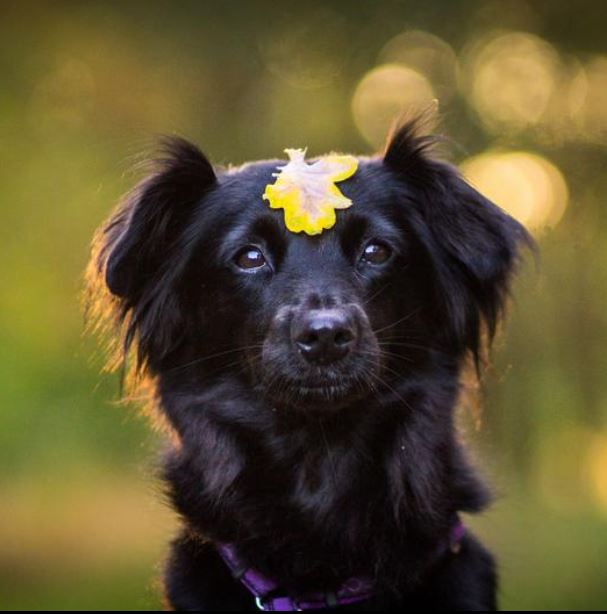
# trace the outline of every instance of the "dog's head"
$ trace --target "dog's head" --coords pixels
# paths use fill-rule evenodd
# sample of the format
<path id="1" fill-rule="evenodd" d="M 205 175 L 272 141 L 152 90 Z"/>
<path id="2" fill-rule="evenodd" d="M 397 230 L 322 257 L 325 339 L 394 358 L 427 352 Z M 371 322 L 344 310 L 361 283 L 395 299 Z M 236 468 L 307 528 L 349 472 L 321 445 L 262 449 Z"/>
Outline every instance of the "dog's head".
<path id="1" fill-rule="evenodd" d="M 376 389 L 390 388 L 391 380 L 422 372 L 435 364 L 457 366 L 467 352 L 478 357 L 484 330 L 492 335 L 501 312 L 519 247 L 530 238 L 519 224 L 466 183 L 453 167 L 430 156 L 431 138 L 416 136 L 414 124 L 407 124 L 393 136 L 382 158 L 360 159 L 357 172 L 338 186 L 354 206 L 338 213 L 335 227 L 316 236 L 290 232 L 285 226 L 283 212 L 269 207 L 261 197 L 281 161 L 254 162 L 235 169 L 216 171 L 197 148 L 177 138 L 165 143 L 165 155 L 153 172 L 126 199 L 99 234 L 95 269 L 114 297 L 119 316 L 126 321 L 126 346 L 135 342 L 140 360 L 154 376 L 183 374 L 188 386 L 204 385 L 207 378 L 229 374 L 244 379 L 274 405 L 325 409 L 342 407 Z"/>

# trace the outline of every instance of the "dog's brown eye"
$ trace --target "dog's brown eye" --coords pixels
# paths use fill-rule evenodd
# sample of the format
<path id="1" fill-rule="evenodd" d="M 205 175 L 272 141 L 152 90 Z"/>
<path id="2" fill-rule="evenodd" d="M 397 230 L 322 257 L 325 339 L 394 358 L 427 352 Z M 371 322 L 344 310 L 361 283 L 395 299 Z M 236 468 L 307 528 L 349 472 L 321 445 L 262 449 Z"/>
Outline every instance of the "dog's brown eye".
<path id="1" fill-rule="evenodd" d="M 392 251 L 387 245 L 379 242 L 370 242 L 365 246 L 361 259 L 363 262 L 375 265 L 379 265 L 385 263 L 390 258 Z"/>
<path id="2" fill-rule="evenodd" d="M 253 246 L 248 246 L 240 251 L 235 258 L 235 262 L 238 267 L 245 270 L 249 270 L 258 269 L 265 266 L 267 263 L 265 258 L 261 250 Z"/>

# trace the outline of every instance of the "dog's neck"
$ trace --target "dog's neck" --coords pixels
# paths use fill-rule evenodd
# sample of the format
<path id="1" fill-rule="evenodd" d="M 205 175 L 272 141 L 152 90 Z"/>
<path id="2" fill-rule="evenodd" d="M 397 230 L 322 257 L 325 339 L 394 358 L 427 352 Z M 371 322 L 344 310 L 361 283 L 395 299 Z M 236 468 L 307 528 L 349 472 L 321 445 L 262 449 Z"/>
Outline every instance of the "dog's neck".
<path id="1" fill-rule="evenodd" d="M 477 485 L 471 482 L 459 448 L 453 439 L 452 416 L 456 395 L 456 383 L 448 380 L 403 383 L 382 398 L 367 399 L 327 416 L 288 414 L 289 408 L 274 406 L 235 379 L 224 378 L 200 392 L 193 390 L 176 393 L 168 379 L 161 383 L 160 396 L 180 443 L 169 456 L 166 473 L 174 504 L 192 530 L 219 543 L 238 543 L 250 564 L 273 577 L 277 574 L 286 582 L 314 585 L 324 576 L 337 579 L 366 573 L 368 566 L 389 565 L 391 556 L 411 556 L 417 562 L 435 551 L 436 543 L 448 534 L 456 511 L 472 507 L 479 495 Z"/>

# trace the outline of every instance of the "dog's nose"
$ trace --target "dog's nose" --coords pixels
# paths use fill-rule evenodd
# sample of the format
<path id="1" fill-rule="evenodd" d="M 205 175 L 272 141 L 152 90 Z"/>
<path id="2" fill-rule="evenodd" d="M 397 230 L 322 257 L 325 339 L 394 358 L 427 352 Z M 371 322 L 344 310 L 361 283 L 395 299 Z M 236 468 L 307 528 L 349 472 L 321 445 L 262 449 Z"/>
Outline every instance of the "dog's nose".
<path id="1" fill-rule="evenodd" d="M 351 320 L 343 310 L 337 309 L 325 309 L 321 310 L 311 310 L 294 320 L 292 331 L 292 340 L 307 361 L 320 364 L 328 364 L 336 361 L 346 356 L 351 350 L 356 339 L 356 330 Z"/>

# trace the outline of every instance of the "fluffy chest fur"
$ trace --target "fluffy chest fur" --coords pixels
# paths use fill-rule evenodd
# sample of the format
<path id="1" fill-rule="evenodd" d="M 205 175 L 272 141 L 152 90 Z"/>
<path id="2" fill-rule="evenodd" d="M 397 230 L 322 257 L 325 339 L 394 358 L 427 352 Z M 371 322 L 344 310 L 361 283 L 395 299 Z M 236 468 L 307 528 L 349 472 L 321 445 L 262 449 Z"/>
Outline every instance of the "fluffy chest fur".
<path id="1" fill-rule="evenodd" d="M 444 379 L 404 386 L 383 398 L 368 399 L 349 409 L 348 421 L 341 416 L 304 418 L 285 415 L 276 408 L 262 404 L 238 382 L 227 379 L 209 388 L 204 395 L 167 395 L 166 408 L 177 429 L 183 433 L 180 445 L 169 452 L 166 473 L 174 505 L 200 537 L 222 543 L 236 542 L 242 555 L 256 568 L 295 590 L 335 586 L 348 577 L 359 575 L 382 578 L 388 587 L 412 583 L 432 561 L 438 545 L 446 539 L 458 510 L 477 510 L 485 501 L 485 492 L 471 473 L 452 434 L 451 416 L 456 390 L 446 375 Z"/>

